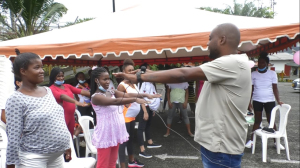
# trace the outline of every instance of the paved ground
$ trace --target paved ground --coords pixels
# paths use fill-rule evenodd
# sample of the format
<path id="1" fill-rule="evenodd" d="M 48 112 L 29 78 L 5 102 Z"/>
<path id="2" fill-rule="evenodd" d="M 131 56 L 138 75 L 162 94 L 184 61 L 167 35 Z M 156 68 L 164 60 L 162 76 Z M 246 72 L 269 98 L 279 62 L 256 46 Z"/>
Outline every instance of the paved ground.
<path id="1" fill-rule="evenodd" d="M 193 148 L 180 137 L 173 132 L 168 138 L 164 138 L 163 136 L 166 130 L 162 122 L 157 115 L 154 119 L 152 126 L 152 133 L 154 141 L 162 145 L 162 148 L 156 149 L 150 149 L 146 150 L 153 155 L 158 155 L 165 154 L 173 156 L 198 156 L 199 158 L 198 160 L 179 159 L 170 159 L 162 160 L 156 157 L 149 159 L 145 159 L 137 157 L 141 162 L 145 163 L 145 167 L 152 168 L 203 168 L 201 161 L 199 152 Z M 279 83 L 278 88 L 279 86 L 280 96 L 282 101 L 292 106 L 292 109 L 289 114 L 287 130 L 290 152 L 291 160 L 300 161 L 299 132 L 299 91 L 295 91 L 291 89 L 291 83 Z M 242 163 L 242 167 L 249 168 L 247 167 L 260 168 L 270 168 L 268 167 L 277 168 L 290 168 L 299 167 L 299 164 L 295 164 L 269 163 L 262 163 L 261 150 L 261 141 L 259 137 L 258 139 L 256 148 L 256 152 L 253 156 L 251 153 L 251 149 L 245 149 Z M 177 123 L 178 119 L 178 116 L 174 118 L 172 128 L 177 131 L 192 144 L 199 149 L 199 145 L 193 141 L 193 138 L 189 137 L 186 132 L 185 126 L 183 123 L 179 124 Z M 276 150 L 273 146 L 273 140 L 269 140 L 268 147 L 268 159 L 275 159 L 286 160 L 286 154 L 283 150 L 279 156 L 276 152 Z M 190 119 L 192 128 L 194 128 L 195 124 L 195 120 L 192 118 Z M 162 118 L 166 121 L 167 113 L 161 113 Z M 138 154 L 139 150 L 138 145 L 136 145 L 135 153 Z M 268 125 L 265 119 L 263 122 L 264 125 Z M 253 127 L 249 127 L 249 131 L 250 133 Z M 194 117 L 190 112 L 189 117 Z M 250 138 L 250 134 L 248 132 L 248 139 Z M 283 140 L 281 142 L 283 145 Z"/>
<path id="2" fill-rule="evenodd" d="M 145 159 L 138 156 L 139 148 L 137 144 L 137 138 L 136 140 L 135 153 L 138 159 L 145 164 L 145 168 L 202 168 L 201 158 L 199 152 L 188 144 L 184 139 L 172 132 L 170 136 L 166 138 L 162 137 L 165 133 L 166 129 L 160 118 L 155 116 L 152 125 L 152 136 L 155 143 L 161 144 L 163 148 L 155 149 L 147 149 L 147 152 L 153 155 L 159 155 L 166 154 L 170 156 L 183 156 L 181 157 L 193 156 L 200 157 L 196 160 L 184 159 L 172 159 L 168 158 L 164 160 L 154 157 L 150 159 Z M 280 83 L 278 84 L 281 100 L 286 103 L 292 106 L 289 116 L 288 121 L 287 131 L 290 150 L 290 156 L 292 161 L 300 161 L 299 130 L 299 91 L 295 91 L 291 89 L 291 83 Z M 251 149 L 245 149 L 242 164 L 242 168 L 294 168 L 299 167 L 299 164 L 291 163 L 262 163 L 261 150 L 261 141 L 259 137 L 257 140 L 256 152 L 253 156 L 251 153 Z M 173 121 L 172 128 L 182 135 L 184 138 L 198 149 L 200 148 L 199 144 L 195 143 L 192 138 L 188 136 L 184 123 L 178 124 L 177 122 L 180 117 L 176 116 Z M 286 159 L 286 154 L 283 150 L 280 155 L 276 154 L 276 150 L 273 146 L 273 140 L 269 140 L 268 143 L 268 155 L 267 153 L 268 160 L 273 159 L 279 159 L 285 161 Z M 189 113 L 192 130 L 194 133 L 195 121 L 193 115 Z M 161 117 L 166 121 L 167 113 L 160 113 Z M 263 125 L 268 125 L 265 119 L 263 121 Z M 249 131 L 250 133 L 253 127 L 249 127 Z M 250 137 L 250 134 L 248 133 L 247 141 Z M 283 145 L 283 140 L 281 142 Z"/>

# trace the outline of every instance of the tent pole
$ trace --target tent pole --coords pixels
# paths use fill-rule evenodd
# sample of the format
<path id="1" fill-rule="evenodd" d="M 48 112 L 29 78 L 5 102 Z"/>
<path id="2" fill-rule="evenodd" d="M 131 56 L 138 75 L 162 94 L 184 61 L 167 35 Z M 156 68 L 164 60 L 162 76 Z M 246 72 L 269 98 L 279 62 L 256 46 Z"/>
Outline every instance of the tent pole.
<path id="1" fill-rule="evenodd" d="M 112 0 L 113 6 L 113 12 L 115 12 L 115 0 Z"/>

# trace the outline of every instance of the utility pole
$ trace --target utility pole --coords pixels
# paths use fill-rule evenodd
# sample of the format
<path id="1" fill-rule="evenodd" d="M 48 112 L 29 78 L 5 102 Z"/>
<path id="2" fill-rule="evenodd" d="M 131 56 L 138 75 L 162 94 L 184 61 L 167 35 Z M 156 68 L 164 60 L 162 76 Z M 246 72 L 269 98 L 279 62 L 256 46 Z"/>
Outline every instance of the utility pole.
<path id="1" fill-rule="evenodd" d="M 115 12 L 115 0 L 112 0 L 113 6 L 113 12 Z"/>
<path id="2" fill-rule="evenodd" d="M 276 4 L 275 0 L 271 0 L 271 7 L 273 11 L 273 14 L 275 12 L 274 7 Z"/>

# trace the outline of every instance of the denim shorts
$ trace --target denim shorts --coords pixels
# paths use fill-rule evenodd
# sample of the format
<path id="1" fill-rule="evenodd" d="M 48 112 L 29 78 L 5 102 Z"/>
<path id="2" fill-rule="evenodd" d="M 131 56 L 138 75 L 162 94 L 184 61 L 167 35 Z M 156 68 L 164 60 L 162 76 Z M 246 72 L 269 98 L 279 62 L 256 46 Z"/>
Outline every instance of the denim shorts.
<path id="1" fill-rule="evenodd" d="M 212 152 L 201 146 L 201 153 L 202 161 L 204 168 L 240 168 L 241 166 L 241 162 L 243 154 L 233 155 L 231 154 L 219 153 Z"/>

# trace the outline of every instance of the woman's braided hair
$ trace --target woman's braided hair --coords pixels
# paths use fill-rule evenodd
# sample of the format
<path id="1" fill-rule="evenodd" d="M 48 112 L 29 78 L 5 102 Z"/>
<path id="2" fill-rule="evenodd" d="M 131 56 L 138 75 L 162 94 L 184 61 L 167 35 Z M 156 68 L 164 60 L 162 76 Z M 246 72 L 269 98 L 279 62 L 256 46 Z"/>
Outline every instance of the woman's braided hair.
<path id="1" fill-rule="evenodd" d="M 96 84 L 95 79 L 99 78 L 99 75 L 100 77 L 102 73 L 107 72 L 107 70 L 106 69 L 102 67 L 97 67 L 99 68 L 94 68 L 96 69 L 92 70 L 91 75 L 91 79 L 90 83 L 91 81 L 90 86 L 91 90 L 90 95 L 92 96 L 96 91 L 98 87 L 97 82 Z"/>

